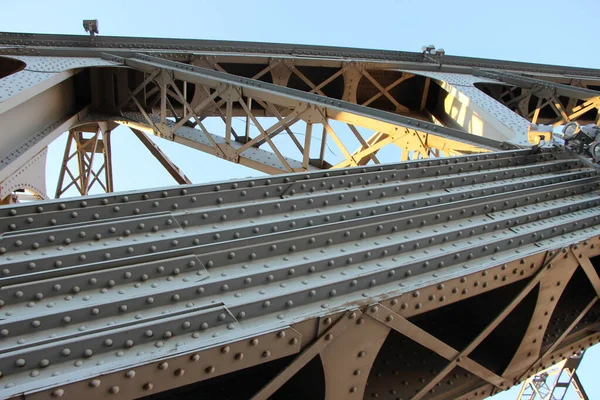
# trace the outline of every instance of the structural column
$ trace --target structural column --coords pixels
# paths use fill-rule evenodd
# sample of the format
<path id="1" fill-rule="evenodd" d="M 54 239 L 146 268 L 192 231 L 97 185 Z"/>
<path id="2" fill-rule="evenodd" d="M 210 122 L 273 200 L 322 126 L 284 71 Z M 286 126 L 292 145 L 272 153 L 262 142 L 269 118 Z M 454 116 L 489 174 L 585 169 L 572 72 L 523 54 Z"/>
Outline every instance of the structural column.
<path id="1" fill-rule="evenodd" d="M 105 192 L 113 192 L 113 184 L 110 133 L 105 123 L 86 125 L 69 131 L 55 197 L 59 198 L 74 185 L 80 195 L 87 195 L 94 186 L 98 186 Z M 75 169 L 74 163 L 78 164 Z"/>

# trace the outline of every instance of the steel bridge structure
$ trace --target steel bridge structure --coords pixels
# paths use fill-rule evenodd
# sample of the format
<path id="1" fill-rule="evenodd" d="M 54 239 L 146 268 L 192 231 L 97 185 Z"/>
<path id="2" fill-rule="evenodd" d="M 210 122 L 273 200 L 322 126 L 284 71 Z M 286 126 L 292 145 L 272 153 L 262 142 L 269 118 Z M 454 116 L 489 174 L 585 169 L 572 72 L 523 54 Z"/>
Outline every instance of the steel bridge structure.
<path id="1" fill-rule="evenodd" d="M 600 184 L 594 139 L 555 140 L 569 128 L 588 132 L 600 124 L 600 70 L 449 56 L 429 46 L 422 53 L 263 43 L 91 36 L 0 33 L 0 202 L 0 341 L 0 398 L 49 399 L 199 398 L 204 399 L 482 399 L 523 382 L 535 391 L 541 387 L 533 377 L 559 362 L 572 367 L 583 350 L 600 341 Z M 127 126 L 169 173 L 179 186 L 114 193 L 111 137 Z M 262 172 L 266 176 L 194 185 L 150 136 L 162 138 Z M 62 166 L 55 192 L 46 187 L 47 146 L 66 131 L 68 135 Z M 84 197 L 60 198 L 71 190 Z"/>

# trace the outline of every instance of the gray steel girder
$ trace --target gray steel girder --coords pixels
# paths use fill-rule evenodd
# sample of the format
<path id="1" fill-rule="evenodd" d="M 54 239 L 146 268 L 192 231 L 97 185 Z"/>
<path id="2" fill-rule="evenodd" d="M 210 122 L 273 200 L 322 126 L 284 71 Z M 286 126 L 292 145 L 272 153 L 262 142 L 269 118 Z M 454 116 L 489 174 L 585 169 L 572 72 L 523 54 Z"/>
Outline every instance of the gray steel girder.
<path id="1" fill-rule="evenodd" d="M 103 398 L 111 393 L 129 399 L 168 390 L 299 353 L 319 335 L 305 323 L 323 320 L 388 299 L 394 312 L 401 312 L 397 298 L 417 289 L 488 270 L 527 257 L 570 246 L 599 235 L 600 204 L 598 171 L 562 150 L 537 153 L 529 149 L 297 174 L 93 196 L 0 208 L 0 376 L 0 397 L 67 398 Z M 515 275 L 439 300 L 436 305 L 408 309 L 413 316 L 525 278 L 530 275 Z M 488 384 L 484 380 L 473 381 L 450 392 L 454 396 Z M 425 386 L 423 381 L 393 389 L 413 394 Z M 172 366 L 198 361 L 202 366 L 184 375 L 185 368 Z M 156 373 L 169 370 L 172 378 L 159 378 Z"/>
<path id="2" fill-rule="evenodd" d="M 133 55 L 132 49 L 151 51 L 157 55 L 169 55 L 186 59 L 190 53 L 203 54 L 239 54 L 245 56 L 311 57 L 329 59 L 347 59 L 380 62 L 393 62 L 412 63 L 431 70 L 437 70 L 441 67 L 436 61 L 418 52 L 413 52 L 322 46 L 273 43 L 183 39 L 97 36 L 91 42 L 89 36 L 0 32 L 0 54 L 27 54 L 95 57 L 99 52 L 108 50 L 126 55 Z M 472 68 L 486 68 L 552 74 L 600 77 L 600 71 L 596 69 L 559 66 L 445 55 L 443 59 L 444 69 L 453 67 L 465 69 Z"/>

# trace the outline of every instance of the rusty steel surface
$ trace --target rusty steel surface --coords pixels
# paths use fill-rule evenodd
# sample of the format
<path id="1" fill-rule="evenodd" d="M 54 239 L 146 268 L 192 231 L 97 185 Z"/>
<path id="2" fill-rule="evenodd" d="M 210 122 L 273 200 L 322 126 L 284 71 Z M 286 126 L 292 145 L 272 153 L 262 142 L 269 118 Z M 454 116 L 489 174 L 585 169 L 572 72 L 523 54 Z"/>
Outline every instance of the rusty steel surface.
<path id="1" fill-rule="evenodd" d="M 23 189 L 39 199 L 48 199 L 45 181 L 47 146 L 64 132 L 69 132 L 56 198 L 72 186 L 82 195 L 98 184 L 106 194 L 0 206 L 0 397 L 42 399 L 148 398 L 257 399 L 482 399 L 523 382 L 536 382 L 534 375 L 600 341 L 600 195 L 594 136 L 600 117 L 599 70 L 418 53 L 257 43 L 102 37 L 87 20 L 90 36 L 0 33 L 0 203 L 24 200 Z M 180 186 L 114 193 L 110 137 L 119 126 L 128 127 Z M 273 176 L 194 185 L 150 138 L 151 134 Z M 579 136 L 565 138 L 568 126 L 576 126 Z"/>

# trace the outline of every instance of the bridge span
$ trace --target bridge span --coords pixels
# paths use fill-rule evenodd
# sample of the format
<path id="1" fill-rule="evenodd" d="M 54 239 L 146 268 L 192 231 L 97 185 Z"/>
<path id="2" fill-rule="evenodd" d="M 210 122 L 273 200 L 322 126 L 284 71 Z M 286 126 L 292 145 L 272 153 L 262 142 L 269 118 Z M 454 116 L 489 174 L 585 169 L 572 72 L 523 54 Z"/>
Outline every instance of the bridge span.
<path id="1" fill-rule="evenodd" d="M 418 53 L 294 45 L 214 41 L 0 33 L 0 199 L 5 205 L 0 208 L 0 398 L 55 399 L 199 398 L 204 399 L 482 399 L 530 379 L 550 366 L 580 354 L 600 340 L 600 205 L 598 165 L 600 158 L 600 71 L 596 70 L 450 56 L 429 47 Z M 180 186 L 114 192 L 111 136 L 130 128 Z M 151 137 L 164 138 L 269 175 L 194 185 Z M 65 132 L 69 132 L 62 165 L 46 166 L 47 146 Z M 46 168 L 61 168 L 55 192 L 46 187 Z"/>

